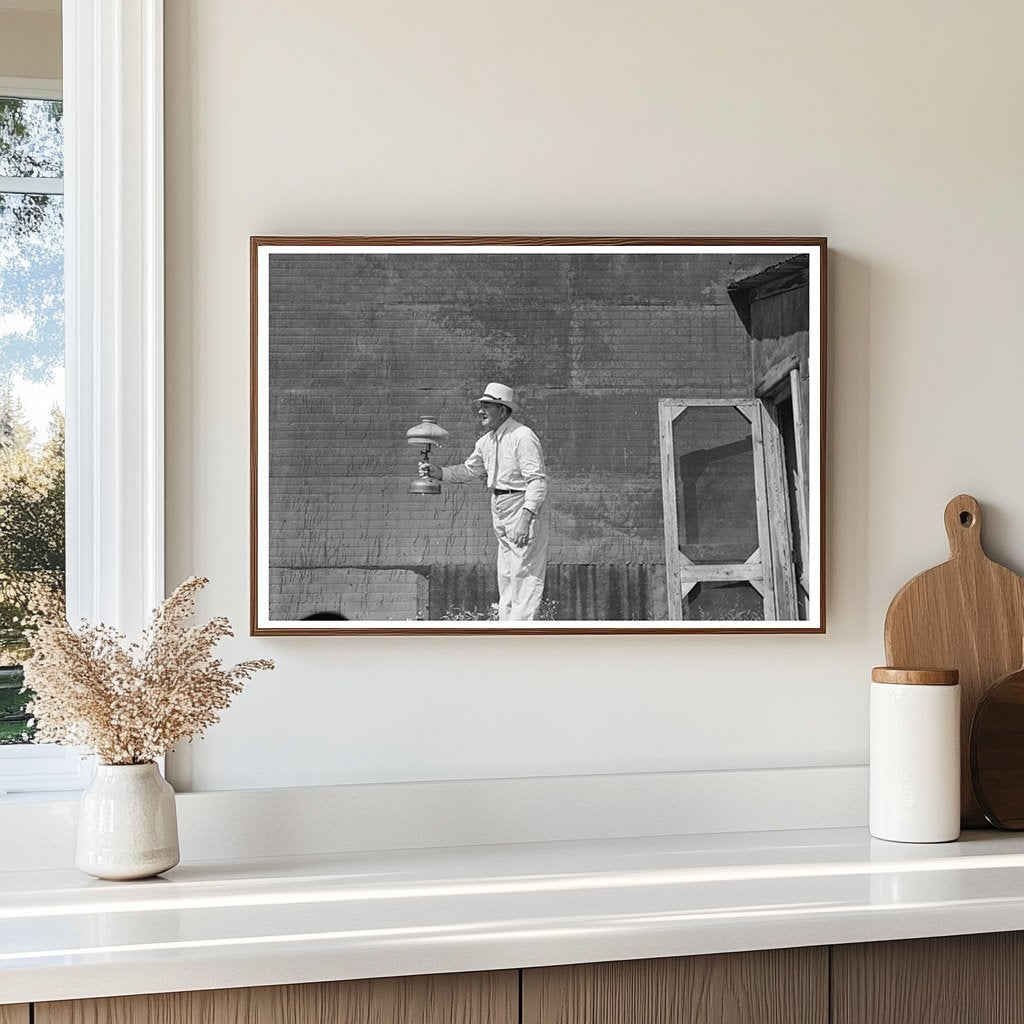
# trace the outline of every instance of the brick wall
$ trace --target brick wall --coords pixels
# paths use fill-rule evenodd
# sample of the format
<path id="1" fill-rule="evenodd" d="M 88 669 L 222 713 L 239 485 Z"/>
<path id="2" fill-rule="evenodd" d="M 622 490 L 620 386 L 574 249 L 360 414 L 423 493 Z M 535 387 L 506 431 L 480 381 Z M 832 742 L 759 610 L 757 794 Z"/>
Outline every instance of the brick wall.
<path id="1" fill-rule="evenodd" d="M 778 260 L 771 256 L 574 255 L 368 255 L 340 253 L 270 256 L 270 527 L 273 617 L 296 608 L 296 573 L 351 569 L 427 571 L 439 565 L 491 565 L 496 551 L 483 487 L 446 485 L 440 498 L 407 494 L 418 452 L 404 441 L 405 430 L 429 414 L 453 434 L 450 446 L 435 453 L 442 464 L 461 461 L 471 450 L 478 434 L 474 400 L 489 380 L 508 382 L 524 396 L 521 418 L 539 434 L 548 461 L 552 508 L 552 565 L 664 566 L 664 551 L 657 402 L 660 397 L 749 397 L 752 386 L 750 341 L 724 286 Z M 365 605 L 339 609 L 359 619 L 382 606 L 376 591 L 395 582 L 367 577 Z M 290 580 L 291 596 L 272 580 Z"/>

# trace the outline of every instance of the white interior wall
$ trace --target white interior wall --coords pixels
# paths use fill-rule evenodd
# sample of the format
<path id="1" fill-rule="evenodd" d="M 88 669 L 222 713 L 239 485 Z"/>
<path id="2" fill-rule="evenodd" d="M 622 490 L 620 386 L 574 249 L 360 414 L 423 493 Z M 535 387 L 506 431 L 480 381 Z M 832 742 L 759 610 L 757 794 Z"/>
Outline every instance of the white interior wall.
<path id="1" fill-rule="evenodd" d="M 842 2 L 616 2 L 353 0 L 166 0 L 167 180 L 168 584 L 197 571 L 213 579 L 201 612 L 227 614 L 243 635 L 225 647 L 228 657 L 274 657 L 279 668 L 255 681 L 175 771 L 200 789 L 503 776 L 864 763 L 868 670 L 882 659 L 881 630 L 887 601 L 907 576 L 946 557 L 942 510 L 949 497 L 966 490 L 982 500 L 991 555 L 1024 571 L 1024 480 L 1016 465 L 1024 436 L 1017 395 L 1024 376 L 1023 64 L 1024 8 L 1018 3 Z M 279 233 L 829 235 L 831 247 L 828 479 L 828 634 L 808 637 L 385 637 L 252 639 L 244 636 L 248 615 L 248 236 Z M 396 438 L 410 417 L 395 409 Z"/>

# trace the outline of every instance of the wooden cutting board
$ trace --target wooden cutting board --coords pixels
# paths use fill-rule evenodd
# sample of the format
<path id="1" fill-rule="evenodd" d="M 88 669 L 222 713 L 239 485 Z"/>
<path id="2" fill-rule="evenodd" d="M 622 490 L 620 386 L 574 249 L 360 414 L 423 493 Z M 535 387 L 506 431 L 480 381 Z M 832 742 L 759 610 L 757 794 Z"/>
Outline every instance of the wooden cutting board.
<path id="1" fill-rule="evenodd" d="M 978 502 L 967 494 L 953 498 L 945 508 L 944 519 L 951 559 L 912 578 L 892 599 L 885 619 L 885 647 L 888 666 L 900 668 L 958 668 L 962 694 L 961 727 L 961 813 L 963 827 L 985 827 L 985 818 L 972 793 L 970 766 L 970 732 L 975 710 L 990 686 L 1020 666 L 1021 641 L 1024 634 L 1024 578 L 986 557 L 981 540 L 982 514 Z"/>

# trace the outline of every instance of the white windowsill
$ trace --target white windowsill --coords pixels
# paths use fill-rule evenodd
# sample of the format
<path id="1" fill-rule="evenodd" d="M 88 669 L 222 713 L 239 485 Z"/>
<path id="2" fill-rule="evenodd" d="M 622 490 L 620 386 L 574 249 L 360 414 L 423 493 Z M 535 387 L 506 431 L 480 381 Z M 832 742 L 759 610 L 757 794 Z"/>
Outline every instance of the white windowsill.
<path id="1" fill-rule="evenodd" d="M 233 860 L 314 855 L 371 850 L 427 848 L 685 834 L 863 826 L 867 821 L 867 768 L 852 766 L 436 781 L 178 794 L 177 805 L 182 854 L 187 861 Z M 0 871 L 71 868 L 73 863 L 79 799 L 54 800 L 38 793 L 0 799 Z"/>

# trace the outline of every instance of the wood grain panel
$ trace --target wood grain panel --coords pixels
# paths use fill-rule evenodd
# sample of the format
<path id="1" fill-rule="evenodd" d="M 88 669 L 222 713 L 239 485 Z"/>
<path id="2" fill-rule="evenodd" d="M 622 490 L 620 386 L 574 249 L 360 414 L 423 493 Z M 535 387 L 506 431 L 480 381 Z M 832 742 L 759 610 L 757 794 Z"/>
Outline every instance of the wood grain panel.
<path id="1" fill-rule="evenodd" d="M 983 1024 L 1007 1024 L 1024 1020 L 1024 933 L 997 933 L 982 935 L 961 936 L 836 946 L 832 947 L 832 1024 Z"/>
<path id="2" fill-rule="evenodd" d="M 29 1008 L 27 1004 L 12 1005 L 0 1006 L 0 1024 L 28 1024 L 30 1019 Z"/>
<path id="3" fill-rule="evenodd" d="M 820 947 L 530 969 L 523 973 L 523 1024 L 826 1024 L 828 1017 L 828 950 Z"/>
<path id="4" fill-rule="evenodd" d="M 518 1024 L 518 976 L 516 971 L 506 971 L 205 991 L 36 1004 L 35 1024 Z"/>
<path id="5" fill-rule="evenodd" d="M 970 763 L 970 730 L 978 704 L 993 683 L 1020 667 L 1021 639 L 1024 634 L 1024 578 L 988 558 L 982 544 L 982 512 L 976 499 L 964 493 L 953 498 L 945 507 L 943 519 L 949 544 L 950 560 L 916 575 L 895 594 L 886 613 L 884 634 L 887 665 L 900 668 L 946 668 L 959 670 L 961 690 L 961 819 L 964 828 L 985 827 L 987 823 L 972 791 Z"/>
<path id="6" fill-rule="evenodd" d="M 764 402 L 759 402 L 758 407 L 765 464 L 768 522 L 769 520 L 768 545 L 772 551 L 772 561 L 776 592 L 777 618 L 785 620 L 798 619 L 798 611 L 792 547 L 792 531 L 789 504 L 784 447 L 776 410 Z"/>

